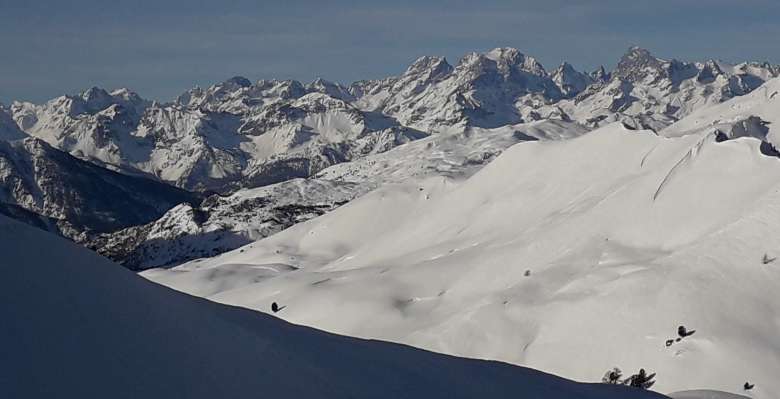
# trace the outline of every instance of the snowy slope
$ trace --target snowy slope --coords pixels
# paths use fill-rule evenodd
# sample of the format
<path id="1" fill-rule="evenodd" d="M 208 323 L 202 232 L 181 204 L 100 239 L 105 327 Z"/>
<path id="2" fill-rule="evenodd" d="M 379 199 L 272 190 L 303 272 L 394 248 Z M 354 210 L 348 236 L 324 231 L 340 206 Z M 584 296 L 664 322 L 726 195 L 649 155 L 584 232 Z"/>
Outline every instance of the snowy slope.
<path id="1" fill-rule="evenodd" d="M 331 166 L 310 179 L 295 179 L 258 188 L 240 190 L 228 196 L 213 195 L 196 208 L 186 204 L 172 209 L 159 219 L 146 225 L 133 227 L 103 235 L 93 245 L 102 254 L 134 270 L 155 267 L 177 265 L 189 260 L 215 255 L 237 248 L 250 242 L 276 233 L 297 223 L 311 219 L 335 208 L 384 184 L 404 182 L 412 178 L 423 178 L 429 176 L 448 176 L 455 179 L 466 179 L 512 145 L 527 140 L 557 140 L 575 137 L 587 131 L 575 123 L 559 121 L 540 121 L 528 124 L 511 125 L 495 129 L 470 128 L 460 133 L 442 133 L 399 146 L 388 151 Z"/>
<path id="2" fill-rule="evenodd" d="M 3 278 L 0 284 L 0 339 L 4 343 L 0 365 L 0 396 L 7 398 L 187 398 L 198 399 L 260 397 L 287 398 L 517 398 L 661 398 L 654 394 L 625 387 L 580 384 L 529 369 L 498 363 L 455 358 L 394 344 L 337 336 L 287 323 L 276 318 L 183 295 L 148 282 L 110 262 L 55 236 L 0 217 L 0 250 L 3 254 Z"/>
<path id="3" fill-rule="evenodd" d="M 550 74 L 552 79 L 559 88 L 564 97 L 571 98 L 584 91 L 590 85 L 599 82 L 598 75 L 592 76 L 575 70 L 573 66 L 566 61 Z"/>
<path id="4" fill-rule="evenodd" d="M 756 90 L 740 98 L 710 107 L 702 109 L 661 131 L 660 134 L 671 137 L 692 134 L 707 134 L 720 135 L 722 139 L 728 139 L 742 137 L 753 137 L 771 144 L 775 149 L 780 148 L 780 130 L 776 127 L 780 122 L 780 78 L 776 78 L 769 81 Z"/>
<path id="5" fill-rule="evenodd" d="M 746 399 L 751 396 L 739 395 L 720 391 L 704 390 L 692 390 L 690 391 L 685 391 L 673 393 L 668 396 L 674 399 Z"/>
<path id="6" fill-rule="evenodd" d="M 413 178 L 423 178 L 435 176 L 445 176 L 460 180 L 471 176 L 508 148 L 515 144 L 528 141 L 538 141 L 565 140 L 580 136 L 589 130 L 575 123 L 553 120 L 544 120 L 536 122 L 508 125 L 492 129 L 470 127 L 460 131 L 442 133 L 401 146 L 387 152 L 332 166 L 318 173 L 315 178 L 343 182 L 358 183 L 364 190 L 361 194 L 385 184 L 405 182 Z"/>
<path id="7" fill-rule="evenodd" d="M 370 188 L 347 182 L 338 182 L 321 179 L 296 179 L 263 187 L 240 190 L 229 196 L 212 195 L 199 206 L 182 204 L 171 209 L 155 221 L 146 224 L 104 234 L 94 240 L 91 244 L 101 254 L 133 270 L 174 265 L 193 259 L 216 255 L 242 246 L 250 242 L 276 233 L 297 223 L 311 219 L 347 202 L 360 193 L 368 192 Z"/>
<path id="8" fill-rule="evenodd" d="M 527 142 L 515 145 L 467 181 L 459 182 L 443 177 L 386 186 L 325 215 L 235 251 L 168 270 L 153 270 L 143 274 L 154 281 L 217 301 L 265 311 L 272 300 L 288 306 L 281 314 L 286 320 L 349 335 L 385 339 L 457 355 L 500 360 L 530 366 L 578 380 L 595 382 L 611 367 L 633 370 L 643 367 L 658 373 L 656 388 L 660 393 L 704 388 L 739 393 L 745 380 L 756 384 L 752 398 L 775 398 L 780 392 L 776 371 L 780 369 L 780 303 L 775 299 L 780 286 L 780 266 L 770 260 L 780 254 L 780 160 L 761 154 L 760 141 L 745 137 L 719 142 L 713 134 L 693 134 L 676 138 L 659 137 L 652 132 L 629 130 L 617 123 L 571 140 Z M 696 330 L 695 334 L 667 347 L 665 341 L 676 337 L 679 324 Z"/>

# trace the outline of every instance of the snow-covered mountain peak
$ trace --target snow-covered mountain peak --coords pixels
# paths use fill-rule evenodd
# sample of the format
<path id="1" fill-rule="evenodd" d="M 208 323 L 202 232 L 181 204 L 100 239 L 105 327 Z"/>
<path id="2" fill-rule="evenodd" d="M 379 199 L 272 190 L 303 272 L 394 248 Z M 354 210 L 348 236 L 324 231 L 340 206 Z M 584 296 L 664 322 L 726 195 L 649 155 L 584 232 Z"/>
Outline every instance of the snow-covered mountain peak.
<path id="1" fill-rule="evenodd" d="M 348 101 L 346 101 L 338 97 L 332 96 L 327 93 L 316 91 L 312 91 L 290 102 L 289 105 L 296 107 L 302 107 L 310 108 L 311 111 L 316 111 L 321 112 L 330 108 L 337 108 L 341 109 L 348 108 L 353 108 Z"/>
<path id="2" fill-rule="evenodd" d="M 254 85 L 257 89 L 264 93 L 274 94 L 281 98 L 294 98 L 305 94 L 305 88 L 302 83 L 296 80 L 288 80 L 264 79 L 259 81 Z"/>
<path id="3" fill-rule="evenodd" d="M 674 59 L 664 60 L 653 56 L 648 50 L 633 46 L 621 59 L 611 75 L 612 79 L 633 84 L 650 85 L 666 90 L 665 86 L 676 87 L 688 80 L 697 77 L 701 72 L 702 65 L 698 64 L 685 62 Z"/>
<path id="4" fill-rule="evenodd" d="M 417 101 L 429 101 L 417 99 L 417 95 L 423 97 L 444 95 L 444 93 L 434 94 L 434 86 L 450 77 L 454 69 L 443 57 L 424 56 L 415 60 L 401 75 L 378 80 L 367 80 L 355 82 L 348 88 L 355 98 L 355 105 L 361 109 L 371 111 L 379 111 L 392 116 L 400 116 L 399 112 L 407 108 L 414 108 Z M 410 115 L 409 118 L 416 119 L 417 115 Z M 416 110 L 411 110 L 411 114 L 415 114 Z"/>
<path id="5" fill-rule="evenodd" d="M 548 107 L 542 107 L 536 113 L 543 116 L 563 114 L 569 118 L 587 126 L 601 126 L 618 120 L 635 127 L 652 129 L 657 131 L 666 127 L 698 109 L 750 93 L 767 80 L 777 76 L 776 69 L 757 63 L 749 63 L 733 66 L 722 62 L 710 61 L 695 63 L 673 60 L 663 60 L 652 55 L 648 50 L 633 46 L 621 59 L 616 69 L 608 76 L 602 69 L 590 76 L 600 76 L 588 88 L 571 100 L 566 99 Z"/>
<path id="6" fill-rule="evenodd" d="M 475 70 L 489 70 L 495 68 L 506 78 L 508 78 L 515 73 L 522 71 L 534 75 L 542 77 L 547 77 L 547 73 L 542 65 L 533 57 L 527 56 L 515 48 L 505 47 L 501 47 L 489 51 L 483 54 L 479 53 L 472 53 L 468 54 L 461 59 L 459 66 L 462 69 Z"/>
<path id="7" fill-rule="evenodd" d="M 81 93 L 80 97 L 81 97 L 89 108 L 102 109 L 106 108 L 108 104 L 112 103 L 113 97 L 105 89 L 98 87 L 94 86 Z"/>
<path id="8" fill-rule="evenodd" d="M 454 71 L 457 74 L 462 74 L 466 71 L 473 71 L 478 73 L 482 70 L 491 67 L 496 68 L 497 61 L 489 58 L 485 55 L 477 52 L 470 52 L 462 57 L 456 65 Z"/>
<path id="9" fill-rule="evenodd" d="M 603 65 L 599 66 L 596 70 L 592 71 L 589 75 L 594 82 L 603 83 L 609 80 L 610 76 L 609 71 L 608 73 Z"/>
<path id="10" fill-rule="evenodd" d="M 580 72 L 566 62 L 548 74 L 539 62 L 516 49 L 503 47 L 483 53 L 467 53 L 453 69 L 442 58 L 422 57 L 412 64 L 403 75 L 382 80 L 358 82 L 351 86 L 358 108 L 386 113 L 405 124 L 422 130 L 437 132 L 474 126 L 490 128 L 508 124 L 546 119 L 572 120 L 593 127 L 625 119 L 630 125 L 658 130 L 674 122 L 697 108 L 748 93 L 776 74 L 774 69 L 754 64 L 724 69 L 721 64 L 712 63 L 708 66 L 672 60 L 659 59 L 643 48 L 633 47 L 623 56 L 614 72 L 610 73 L 602 66 L 590 74 Z"/>
<path id="11" fill-rule="evenodd" d="M 81 94 L 81 98 L 84 102 L 89 113 L 97 113 L 114 105 L 118 105 L 142 113 L 143 109 L 150 105 L 151 102 L 141 97 L 136 93 L 124 88 L 114 90 L 110 92 L 101 88 L 94 87 Z"/>
<path id="12" fill-rule="evenodd" d="M 700 83 L 711 83 L 712 79 L 723 74 L 722 64 L 712 60 L 701 63 L 692 63 L 681 61 L 675 59 L 665 60 L 655 57 L 648 50 L 633 46 L 621 59 L 616 68 L 611 74 L 612 79 L 636 85 L 648 85 L 663 89 L 670 87 L 678 87 L 685 82 L 694 78 Z M 752 71 L 762 75 L 762 81 L 771 77 L 771 71 L 764 70 L 760 71 Z M 746 71 L 738 72 L 738 68 L 731 67 L 731 75 L 748 74 Z"/>
<path id="13" fill-rule="evenodd" d="M 516 48 L 508 47 L 498 47 L 484 53 L 485 57 L 486 57 L 497 62 L 502 62 L 515 63 L 519 60 L 521 60 L 526 56 Z"/>
<path id="14" fill-rule="evenodd" d="M 447 78 L 453 72 L 454 67 L 447 62 L 446 58 L 440 57 L 425 56 L 419 58 L 412 63 L 401 76 L 393 80 L 393 85 L 391 91 L 395 93 L 403 92 L 403 95 L 410 95 L 418 93 L 428 86 Z"/>
<path id="15" fill-rule="evenodd" d="M 656 57 L 652 54 L 650 50 L 643 48 L 639 46 L 632 46 L 622 55 L 620 62 L 631 63 L 638 63 L 642 64 L 652 62 L 664 62 L 664 60 Z"/>
<path id="16" fill-rule="evenodd" d="M 555 69 L 555 71 L 565 72 L 566 73 L 570 73 L 577 72 L 575 68 L 569 62 L 565 61 L 560 64 L 558 68 Z"/>
<path id="17" fill-rule="evenodd" d="M 99 87 L 91 87 L 77 96 L 66 96 L 60 97 L 60 104 L 66 104 L 70 107 L 68 112 L 72 116 L 76 116 L 82 114 L 95 114 L 107 109 L 115 105 L 119 105 L 140 115 L 147 106 L 151 105 L 151 102 L 142 98 L 136 93 L 124 88 L 116 89 L 111 92 Z"/>
<path id="18" fill-rule="evenodd" d="M 402 76 L 409 76 L 413 75 L 417 76 L 422 75 L 426 75 L 431 78 L 448 74 L 454 69 L 448 62 L 445 57 L 433 56 L 422 56 L 415 60 L 407 69 Z"/>
<path id="19" fill-rule="evenodd" d="M 241 77 L 233 77 L 223 82 L 213 85 L 206 89 L 196 87 L 184 93 L 177 98 L 176 103 L 187 107 L 200 108 L 214 112 L 226 112 L 236 114 L 244 114 L 255 108 L 300 97 L 308 91 L 300 82 L 293 80 L 260 80 L 253 84 L 248 79 Z"/>
<path id="20" fill-rule="evenodd" d="M 721 67 L 719 62 L 711 59 L 703 63 L 697 64 L 699 71 L 697 75 L 697 81 L 700 83 L 708 83 L 719 77 L 724 75 L 725 73 Z"/>
<path id="21" fill-rule="evenodd" d="M 498 69 L 504 73 L 509 73 L 511 69 L 515 68 L 520 70 L 540 76 L 546 76 L 547 73 L 542 65 L 534 58 L 524 54 L 515 48 L 505 47 L 497 48 L 485 53 L 485 57 L 496 62 Z"/>
<path id="22" fill-rule="evenodd" d="M 194 88 L 179 96 L 177 99 L 178 104 L 194 107 L 208 109 L 214 111 L 238 112 L 244 108 L 244 93 L 253 85 L 250 81 L 243 77 L 237 76 L 228 79 L 220 83 L 215 84 L 204 90 L 198 87 Z"/>
<path id="23" fill-rule="evenodd" d="M 115 89 L 109 93 L 113 97 L 117 97 L 122 98 L 126 100 L 143 100 L 136 92 L 124 87 L 122 88 Z"/>
<path id="24" fill-rule="evenodd" d="M 502 108 L 512 107 L 519 97 L 532 93 L 540 95 L 544 102 L 555 101 L 561 98 L 560 91 L 540 63 L 533 58 L 525 55 L 513 48 L 497 48 L 485 54 L 477 53 L 470 53 L 462 58 L 449 78 L 441 82 L 442 88 L 451 93 L 454 89 L 463 96 L 463 105 L 466 109 L 473 108 L 482 108 L 478 113 L 481 119 L 491 114 L 507 114 Z M 517 122 L 503 115 L 499 118 L 506 123 Z"/>
<path id="25" fill-rule="evenodd" d="M 13 119 L 10 113 L 6 107 L 0 102 L 0 140 L 14 140 L 26 137 L 27 135 L 19 128 L 17 124 Z"/>
<path id="26" fill-rule="evenodd" d="M 629 82 L 638 82 L 644 80 L 649 76 L 655 78 L 664 73 L 664 66 L 667 62 L 655 57 L 647 50 L 636 46 L 630 48 L 621 58 L 612 74 L 612 79 L 619 79 Z"/>
<path id="27" fill-rule="evenodd" d="M 590 84 L 594 83 L 594 79 L 590 75 L 577 71 L 572 65 L 567 62 L 564 62 L 549 75 L 559 88 L 564 96 L 568 98 L 572 98 L 586 89 Z"/>
<path id="28" fill-rule="evenodd" d="M 318 78 L 305 86 L 305 90 L 309 92 L 319 92 L 331 97 L 346 101 L 350 101 L 354 100 L 354 96 L 350 93 L 349 88 L 343 86 L 337 83 L 320 78 Z"/>

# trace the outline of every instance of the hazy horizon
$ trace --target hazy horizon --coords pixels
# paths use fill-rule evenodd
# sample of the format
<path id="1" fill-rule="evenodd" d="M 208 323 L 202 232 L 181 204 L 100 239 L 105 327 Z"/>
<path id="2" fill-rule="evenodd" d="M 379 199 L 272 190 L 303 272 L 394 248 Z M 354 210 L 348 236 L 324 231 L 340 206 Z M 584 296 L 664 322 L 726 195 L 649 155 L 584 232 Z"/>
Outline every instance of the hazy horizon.
<path id="1" fill-rule="evenodd" d="M 175 0 L 161 4 L 144 1 L 109 5 L 95 0 L 78 0 L 64 4 L 22 4 L 0 0 L 0 41 L 8 54 L 0 67 L 0 101 L 22 100 L 40 102 L 59 95 L 77 93 L 94 85 L 109 89 L 126 87 L 149 99 L 169 101 L 193 86 L 207 86 L 237 75 L 252 79 L 295 79 L 307 82 L 319 77 L 343 83 L 400 74 L 414 59 L 424 55 L 444 56 L 454 65 L 465 53 L 512 46 L 539 60 L 549 71 L 565 60 L 580 70 L 590 71 L 602 64 L 611 69 L 629 46 L 638 45 L 661 57 L 693 61 L 714 58 L 729 62 L 756 61 L 780 62 L 779 27 L 780 2 L 753 0 L 742 2 L 738 9 L 725 0 L 716 0 L 703 4 L 689 0 L 623 3 L 615 0 L 566 2 L 558 0 L 509 2 L 492 0 L 476 4 L 462 1 L 426 2 L 401 1 L 391 5 L 373 0 L 354 5 L 343 2 L 288 1 L 283 4 L 236 1 L 221 4 Z"/>

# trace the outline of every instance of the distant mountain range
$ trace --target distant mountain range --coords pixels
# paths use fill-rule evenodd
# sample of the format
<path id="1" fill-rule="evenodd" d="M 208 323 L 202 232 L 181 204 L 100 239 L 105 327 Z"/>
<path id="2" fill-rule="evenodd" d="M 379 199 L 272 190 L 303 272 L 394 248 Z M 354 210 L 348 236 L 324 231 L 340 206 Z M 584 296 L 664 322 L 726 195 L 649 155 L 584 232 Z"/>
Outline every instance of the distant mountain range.
<path id="1" fill-rule="evenodd" d="M 5 161 L 0 160 L 5 214 L 14 214 L 37 225 L 57 226 L 61 233 L 134 268 L 174 264 L 190 258 L 216 254 L 323 213 L 383 183 L 412 175 L 447 173 L 466 176 L 518 141 L 568 138 L 617 121 L 633 128 L 660 130 L 699 109 L 748 93 L 780 74 L 780 67 L 764 63 L 728 64 L 712 60 L 694 63 L 658 59 L 642 48 L 630 48 L 613 71 L 580 72 L 567 62 L 549 72 L 535 59 L 512 48 L 498 48 L 483 54 L 468 53 L 454 67 L 441 57 L 421 57 L 399 76 L 343 85 L 319 79 L 306 85 L 294 80 L 253 82 L 238 76 L 205 89 L 192 88 L 172 102 L 163 104 L 147 100 L 126 89 L 110 91 L 94 87 L 78 95 L 61 96 L 42 104 L 19 102 L 0 107 L 0 137 Z M 58 203 L 49 193 L 59 188 L 80 199 Z M 18 164 L 23 157 L 47 165 L 46 173 Z M 402 169 L 385 166 L 395 157 L 407 159 Z M 388 155 L 382 155 L 396 147 L 416 141 L 420 144 Z M 91 176 L 92 185 L 73 181 L 76 176 Z"/>

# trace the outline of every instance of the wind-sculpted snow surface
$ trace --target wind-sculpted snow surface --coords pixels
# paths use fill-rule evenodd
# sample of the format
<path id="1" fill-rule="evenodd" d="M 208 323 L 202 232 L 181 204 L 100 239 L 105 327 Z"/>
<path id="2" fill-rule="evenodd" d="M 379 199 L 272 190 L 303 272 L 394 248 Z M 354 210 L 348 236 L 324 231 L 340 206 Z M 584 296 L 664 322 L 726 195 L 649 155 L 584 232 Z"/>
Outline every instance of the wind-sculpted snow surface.
<path id="1" fill-rule="evenodd" d="M 530 369 L 500 363 L 456 358 L 395 344 L 339 336 L 290 324 L 271 316 L 201 300 L 152 284 L 111 262 L 62 239 L 0 216 L 0 250 L 3 254 L 3 278 L 0 282 L 0 337 L 4 345 L 0 365 L 0 398 L 185 398 L 198 399 L 262 397 L 285 398 L 505 398 L 586 399 L 659 398 L 663 396 L 626 387 L 577 383 Z"/>
<path id="2" fill-rule="evenodd" d="M 740 393 L 746 380 L 755 385 L 751 397 L 771 399 L 780 394 L 780 349 L 777 333 L 780 320 L 780 265 L 761 260 L 776 257 L 780 246 L 780 160 L 761 152 L 761 141 L 749 136 L 722 141 L 709 131 L 671 138 L 614 124 L 570 140 L 525 142 L 515 145 L 465 182 L 439 177 L 387 185 L 325 215 L 221 256 L 191 262 L 172 269 L 145 272 L 144 276 L 183 291 L 203 295 L 215 301 L 267 311 L 272 301 L 287 306 L 277 314 L 287 320 L 349 335 L 395 341 L 455 355 L 504 361 L 533 367 L 583 381 L 597 381 L 614 366 L 631 371 L 643 368 L 658 374 L 653 388 L 663 393 L 704 388 Z M 226 290 L 215 290 L 221 268 L 232 276 Z M 675 341 L 681 324 L 697 332 Z M 270 273 L 267 265 L 288 265 Z"/>

